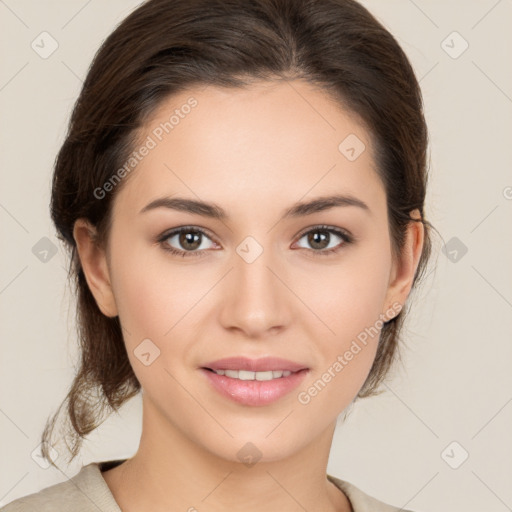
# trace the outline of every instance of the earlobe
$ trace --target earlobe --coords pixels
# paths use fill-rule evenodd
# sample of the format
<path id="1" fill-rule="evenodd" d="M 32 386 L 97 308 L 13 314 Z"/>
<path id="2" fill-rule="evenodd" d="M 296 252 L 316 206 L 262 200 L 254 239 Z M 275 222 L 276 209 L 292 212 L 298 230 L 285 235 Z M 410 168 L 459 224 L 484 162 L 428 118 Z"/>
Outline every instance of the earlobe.
<path id="1" fill-rule="evenodd" d="M 115 317 L 118 313 L 112 288 L 105 250 L 96 242 L 96 229 L 85 219 L 79 219 L 74 223 L 73 236 L 76 242 L 78 255 L 90 290 L 94 297 L 99 308 L 103 314 L 109 317 Z"/>
<path id="2" fill-rule="evenodd" d="M 385 305 L 389 307 L 393 304 L 397 302 L 403 306 L 411 290 L 414 278 L 422 252 L 424 240 L 424 224 L 418 219 L 422 219 L 418 210 L 414 210 L 411 214 L 411 218 L 419 220 L 409 222 L 406 234 L 406 238 L 402 252 L 399 259 L 393 262 L 393 267 Z"/>

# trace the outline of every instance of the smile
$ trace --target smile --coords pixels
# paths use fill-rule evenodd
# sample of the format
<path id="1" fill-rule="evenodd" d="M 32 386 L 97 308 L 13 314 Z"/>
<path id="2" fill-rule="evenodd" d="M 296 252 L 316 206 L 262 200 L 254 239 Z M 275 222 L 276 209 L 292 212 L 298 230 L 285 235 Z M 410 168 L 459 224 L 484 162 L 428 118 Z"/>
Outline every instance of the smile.
<path id="1" fill-rule="evenodd" d="M 292 372 L 288 370 L 262 371 L 257 372 L 244 370 L 212 370 L 218 375 L 224 375 L 229 378 L 247 381 L 255 380 L 260 381 L 268 381 L 281 378 L 290 376 Z"/>

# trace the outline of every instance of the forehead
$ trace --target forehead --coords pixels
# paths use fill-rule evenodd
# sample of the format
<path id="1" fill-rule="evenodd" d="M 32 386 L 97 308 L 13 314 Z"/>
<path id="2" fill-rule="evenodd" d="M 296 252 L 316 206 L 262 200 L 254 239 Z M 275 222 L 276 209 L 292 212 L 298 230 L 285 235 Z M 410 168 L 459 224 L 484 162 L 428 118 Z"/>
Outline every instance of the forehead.
<path id="1" fill-rule="evenodd" d="M 323 91 L 302 80 L 276 82 L 259 82 L 245 88 L 196 87 L 169 97 L 158 108 L 140 131 L 135 151 L 147 147 L 116 200 L 138 211 L 148 202 L 164 195 L 180 194 L 224 204 L 226 210 L 266 203 L 271 199 L 281 206 L 308 196 L 324 195 L 328 193 L 346 193 L 359 196 L 367 203 L 382 202 L 384 191 L 375 169 L 371 138 L 358 119 Z"/>

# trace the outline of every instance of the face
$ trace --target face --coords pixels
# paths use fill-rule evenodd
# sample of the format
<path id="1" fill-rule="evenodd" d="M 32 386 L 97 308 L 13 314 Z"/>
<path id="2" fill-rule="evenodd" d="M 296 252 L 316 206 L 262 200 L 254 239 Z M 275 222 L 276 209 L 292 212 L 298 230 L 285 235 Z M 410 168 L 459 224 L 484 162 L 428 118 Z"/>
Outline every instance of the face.
<path id="1" fill-rule="evenodd" d="M 143 389 L 144 407 L 150 421 L 161 424 L 224 459 L 237 461 L 237 451 L 248 441 L 257 447 L 263 460 L 281 459 L 307 446 L 324 433 L 357 395 L 374 361 L 381 324 L 398 312 L 408 292 L 409 276 L 401 276 L 391 254 L 385 191 L 375 169 L 370 136 L 359 123 L 323 92 L 302 81 L 275 84 L 259 83 L 245 89 L 196 88 L 167 99 L 140 133 L 139 161 L 116 195 L 106 261 L 108 276 L 103 285 L 88 280 L 104 312 L 119 314 L 130 362 Z M 212 368 L 250 371 L 221 376 L 205 368 Z M 269 373 L 287 367 L 294 370 L 289 376 Z M 234 357 L 248 358 L 231 364 L 214 362 Z M 215 204 L 216 208 L 194 205 L 191 201 Z M 262 358 L 283 358 L 273 366 Z M 265 373 L 251 375 L 250 369 Z"/>

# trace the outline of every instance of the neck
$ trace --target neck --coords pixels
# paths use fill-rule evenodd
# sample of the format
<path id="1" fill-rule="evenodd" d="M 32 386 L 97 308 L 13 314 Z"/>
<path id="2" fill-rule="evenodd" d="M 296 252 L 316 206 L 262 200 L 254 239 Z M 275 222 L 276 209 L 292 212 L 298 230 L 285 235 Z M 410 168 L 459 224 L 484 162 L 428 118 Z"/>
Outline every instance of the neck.
<path id="1" fill-rule="evenodd" d="M 285 458 L 273 461 L 256 451 L 257 440 L 254 445 L 241 441 L 240 446 L 246 448 L 232 460 L 220 457 L 193 441 L 176 427 L 163 419 L 152 404 L 146 399 L 144 403 L 142 436 L 137 453 L 118 467 L 103 473 L 104 477 L 121 509 L 125 512 L 140 510 L 151 510 L 155 512 L 173 510 L 183 510 L 189 512 L 219 512 L 228 509 L 232 511 L 257 512 L 273 510 L 320 512 L 351 512 L 351 507 L 345 495 L 326 479 L 326 469 L 335 426 L 335 421 L 311 443 Z M 226 434 L 226 442 L 233 444 L 233 439 Z"/>

